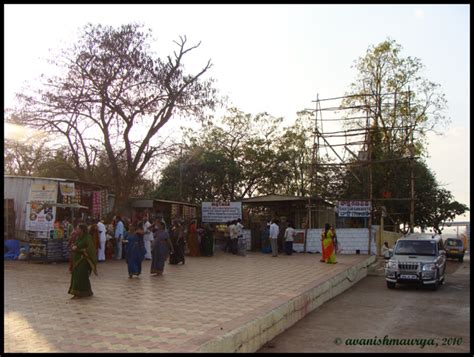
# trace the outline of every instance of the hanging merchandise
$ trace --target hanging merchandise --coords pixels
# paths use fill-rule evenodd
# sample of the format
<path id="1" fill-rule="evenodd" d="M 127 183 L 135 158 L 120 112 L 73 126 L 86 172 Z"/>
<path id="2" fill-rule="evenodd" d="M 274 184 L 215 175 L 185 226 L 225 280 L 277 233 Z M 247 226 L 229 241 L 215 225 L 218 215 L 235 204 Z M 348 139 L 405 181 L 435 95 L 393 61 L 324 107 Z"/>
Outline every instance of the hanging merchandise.
<path id="1" fill-rule="evenodd" d="M 75 200 L 74 204 L 75 203 L 81 204 L 82 202 L 81 198 L 82 192 L 81 188 L 80 187 L 76 187 L 75 190 Z"/>
<path id="2" fill-rule="evenodd" d="M 108 211 L 108 207 L 107 196 L 108 198 L 107 190 L 102 190 L 101 193 L 101 217 L 105 217 L 107 215 Z"/>
<path id="3" fill-rule="evenodd" d="M 101 212 L 101 191 L 94 191 L 92 195 L 92 216 L 95 218 L 100 218 Z"/>

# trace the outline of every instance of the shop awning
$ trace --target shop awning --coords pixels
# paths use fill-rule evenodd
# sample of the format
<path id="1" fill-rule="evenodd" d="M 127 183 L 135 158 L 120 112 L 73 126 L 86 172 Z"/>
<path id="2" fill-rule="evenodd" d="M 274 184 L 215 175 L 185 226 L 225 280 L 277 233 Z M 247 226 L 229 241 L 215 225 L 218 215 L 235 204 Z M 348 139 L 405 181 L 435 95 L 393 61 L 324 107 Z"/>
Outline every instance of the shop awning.
<path id="1" fill-rule="evenodd" d="M 68 208 L 85 209 L 89 209 L 89 207 L 80 205 L 81 204 L 71 204 L 53 203 L 47 203 L 48 205 L 61 208 Z M 30 204 L 32 202 L 27 202 L 27 204 Z"/>

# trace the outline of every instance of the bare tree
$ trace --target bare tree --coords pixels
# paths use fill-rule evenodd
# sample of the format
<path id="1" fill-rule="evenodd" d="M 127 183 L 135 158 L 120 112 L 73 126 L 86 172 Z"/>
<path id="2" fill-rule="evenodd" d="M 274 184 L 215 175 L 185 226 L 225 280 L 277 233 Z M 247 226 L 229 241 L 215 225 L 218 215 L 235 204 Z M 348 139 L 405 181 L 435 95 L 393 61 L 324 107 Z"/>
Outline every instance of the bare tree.
<path id="1" fill-rule="evenodd" d="M 65 138 L 72 154 L 79 178 L 87 181 L 91 176 L 99 153 L 105 151 L 110 164 L 110 181 L 116 193 L 115 210 L 120 210 L 125 204 L 136 182 L 143 174 L 152 159 L 167 152 L 168 148 L 159 131 L 174 116 L 199 116 L 208 108 L 214 108 L 216 94 L 212 79 L 204 80 L 203 76 L 211 67 L 210 61 L 196 74 L 185 74 L 183 63 L 184 56 L 200 45 L 188 46 L 186 37 L 182 37 L 176 42 L 177 50 L 164 61 L 152 53 L 149 44 L 152 30 L 143 31 L 141 25 L 135 24 L 122 25 L 118 28 L 88 24 L 76 44 L 63 52 L 53 63 L 65 69 L 65 74 L 47 79 L 42 88 L 32 95 L 20 95 L 21 110 L 16 115 L 23 124 L 59 134 Z"/>

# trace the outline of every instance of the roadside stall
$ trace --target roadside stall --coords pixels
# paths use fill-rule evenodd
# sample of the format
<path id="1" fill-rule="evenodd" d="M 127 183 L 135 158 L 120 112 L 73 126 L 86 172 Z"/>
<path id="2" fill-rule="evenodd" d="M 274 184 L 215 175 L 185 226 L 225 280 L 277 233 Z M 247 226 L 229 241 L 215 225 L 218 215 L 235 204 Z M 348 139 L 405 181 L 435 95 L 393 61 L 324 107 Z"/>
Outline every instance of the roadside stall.
<path id="1" fill-rule="evenodd" d="M 50 262 L 56 262 L 67 261 L 69 258 L 69 252 L 68 247 L 69 239 L 73 229 L 72 222 L 74 222 L 75 217 L 79 216 L 81 211 L 88 210 L 88 206 L 83 206 L 76 203 L 70 204 L 62 204 L 36 201 L 28 202 L 29 211 L 30 210 L 27 234 L 29 242 L 29 256 L 31 261 Z"/>
<path id="2" fill-rule="evenodd" d="M 242 202 L 202 202 L 202 224 L 213 224 L 215 228 L 214 233 L 214 250 L 219 249 L 223 250 L 226 244 L 226 240 L 227 222 L 239 219 L 242 219 Z M 246 239 L 247 247 L 248 251 L 250 247 L 250 232 L 244 229 L 243 234 Z"/>

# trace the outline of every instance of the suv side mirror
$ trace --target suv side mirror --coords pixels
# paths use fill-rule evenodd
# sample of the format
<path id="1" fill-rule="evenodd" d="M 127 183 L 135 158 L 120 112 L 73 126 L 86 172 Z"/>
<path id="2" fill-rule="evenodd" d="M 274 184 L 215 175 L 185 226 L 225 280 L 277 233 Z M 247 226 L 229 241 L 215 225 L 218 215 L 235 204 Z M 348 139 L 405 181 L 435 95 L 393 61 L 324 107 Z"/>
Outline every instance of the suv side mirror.
<path id="1" fill-rule="evenodd" d="M 393 255 L 393 249 L 389 249 L 389 257 L 391 258 Z"/>

